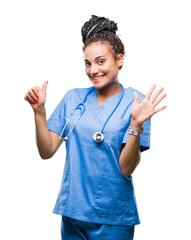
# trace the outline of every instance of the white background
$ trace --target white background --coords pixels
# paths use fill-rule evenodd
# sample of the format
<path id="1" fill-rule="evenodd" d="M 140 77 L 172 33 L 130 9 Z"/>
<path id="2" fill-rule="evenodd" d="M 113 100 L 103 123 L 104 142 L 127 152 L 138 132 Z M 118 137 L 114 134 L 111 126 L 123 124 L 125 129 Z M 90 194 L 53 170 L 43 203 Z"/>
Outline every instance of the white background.
<path id="1" fill-rule="evenodd" d="M 64 143 L 54 157 L 50 160 L 44 161 L 40 159 L 35 143 L 34 115 L 31 107 L 24 99 L 25 93 L 32 87 L 37 85 L 41 86 L 46 79 L 48 82 L 46 110 L 48 118 L 67 90 L 77 87 L 87 87 L 92 86 L 85 74 L 81 38 L 81 27 L 93 14 L 110 18 L 118 23 L 119 34 L 126 47 L 126 56 L 124 66 L 119 75 L 120 82 L 126 87 L 131 86 L 145 93 L 154 82 L 159 86 L 164 86 L 167 97 L 163 102 L 169 107 L 152 118 L 151 149 L 143 154 L 141 162 L 133 175 L 139 211 L 142 223 L 136 227 L 135 240 L 162 240 L 176 239 L 191 240 L 190 230 L 191 200 L 190 188 L 191 178 L 190 136 L 191 132 L 190 101 L 191 59 L 191 33 L 190 29 L 191 17 L 191 4 L 189 0 L 163 0 L 105 1 L 101 0 L 91 1 L 57 1 L 41 0 L 25 1 L 2 0 L 0 4 L 0 44 L 1 116 L 0 120 L 1 132 L 0 189 L 0 214 L 1 222 L 0 239 L 7 240 L 11 239 L 30 240 L 51 240 L 60 239 L 60 216 L 51 213 L 60 187 L 65 155 Z"/>

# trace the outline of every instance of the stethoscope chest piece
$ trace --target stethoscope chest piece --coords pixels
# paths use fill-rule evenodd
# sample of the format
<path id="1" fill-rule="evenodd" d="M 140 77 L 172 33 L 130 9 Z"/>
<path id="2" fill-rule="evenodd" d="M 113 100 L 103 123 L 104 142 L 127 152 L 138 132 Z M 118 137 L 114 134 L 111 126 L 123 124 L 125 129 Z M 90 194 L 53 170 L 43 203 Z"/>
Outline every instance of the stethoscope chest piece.
<path id="1" fill-rule="evenodd" d="M 104 136 L 101 132 L 97 132 L 93 135 L 93 139 L 97 142 L 99 143 L 103 141 L 104 140 Z"/>
<path id="2" fill-rule="evenodd" d="M 80 118 L 83 114 L 85 110 L 85 103 L 88 96 L 91 92 L 95 90 L 95 88 L 93 87 L 91 87 L 86 94 L 86 95 L 83 101 L 79 104 L 77 106 L 71 113 L 68 118 L 65 124 L 59 137 L 59 139 L 62 139 L 63 141 L 67 141 L 70 134 L 75 127 Z M 103 142 L 104 138 L 103 132 L 106 125 L 109 120 L 119 105 L 123 97 L 124 93 L 124 89 L 122 85 L 120 84 L 122 91 L 120 99 L 115 107 L 105 122 L 102 128 L 99 132 L 97 132 L 93 135 L 93 139 L 98 143 L 99 143 Z M 77 119 L 67 135 L 68 136 L 62 137 L 65 129 L 74 113 L 78 108 L 80 111 L 79 115 Z"/>

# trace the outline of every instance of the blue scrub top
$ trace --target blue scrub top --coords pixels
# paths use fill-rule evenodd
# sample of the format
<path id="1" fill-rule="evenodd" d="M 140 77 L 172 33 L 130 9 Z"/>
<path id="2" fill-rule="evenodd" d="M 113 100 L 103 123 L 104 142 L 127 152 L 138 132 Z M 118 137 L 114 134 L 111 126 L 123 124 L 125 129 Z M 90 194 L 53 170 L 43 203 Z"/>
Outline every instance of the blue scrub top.
<path id="1" fill-rule="evenodd" d="M 139 224 L 140 222 L 138 214 L 133 184 L 132 176 L 124 177 L 119 166 L 119 158 L 122 146 L 127 142 L 128 136 L 128 130 L 130 123 L 130 114 L 134 98 L 135 89 L 131 88 L 126 88 L 122 101 L 107 123 L 103 132 L 105 140 L 101 143 L 96 143 L 93 139 L 94 133 L 101 130 L 105 122 L 119 101 L 121 93 L 116 94 L 108 99 L 99 107 L 97 100 L 97 93 L 96 89 L 88 95 L 85 105 L 86 108 L 84 113 L 71 133 L 66 143 L 66 157 L 64 171 L 60 191 L 54 209 L 54 213 L 70 217 L 78 220 L 96 223 L 125 226 Z M 63 98 L 47 121 L 48 129 L 60 135 L 65 124 L 70 114 L 78 104 L 82 102 L 89 88 L 76 88 L 68 91 Z M 150 148 L 150 119 L 143 124 L 144 132 L 141 136 L 140 140 L 141 152 Z M 66 136 L 72 127 L 78 116 L 80 111 L 76 110 L 65 130 L 63 135 Z M 144 98 L 144 95 L 137 91 L 141 102 Z"/>

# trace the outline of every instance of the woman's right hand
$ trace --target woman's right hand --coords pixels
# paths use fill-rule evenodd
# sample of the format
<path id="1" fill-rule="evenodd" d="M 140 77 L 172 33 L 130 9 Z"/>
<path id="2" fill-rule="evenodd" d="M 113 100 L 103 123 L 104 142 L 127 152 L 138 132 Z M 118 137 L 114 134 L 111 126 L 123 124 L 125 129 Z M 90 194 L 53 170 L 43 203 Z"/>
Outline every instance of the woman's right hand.
<path id="1" fill-rule="evenodd" d="M 29 102 L 29 103 L 33 109 L 35 111 L 43 107 L 44 107 L 46 100 L 46 90 L 48 82 L 49 81 L 45 81 L 42 87 L 42 89 L 38 86 L 32 88 L 25 94 L 24 99 Z"/>

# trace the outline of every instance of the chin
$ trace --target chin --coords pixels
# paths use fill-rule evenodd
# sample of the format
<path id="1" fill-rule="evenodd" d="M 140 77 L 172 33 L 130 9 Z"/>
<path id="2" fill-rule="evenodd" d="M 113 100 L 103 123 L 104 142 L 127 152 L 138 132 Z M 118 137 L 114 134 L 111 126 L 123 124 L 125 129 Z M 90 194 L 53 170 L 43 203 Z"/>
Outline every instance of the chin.
<path id="1" fill-rule="evenodd" d="M 99 82 L 101 83 L 96 83 L 92 82 L 93 86 L 97 89 L 101 89 L 107 86 L 108 85 L 103 83 Z"/>

